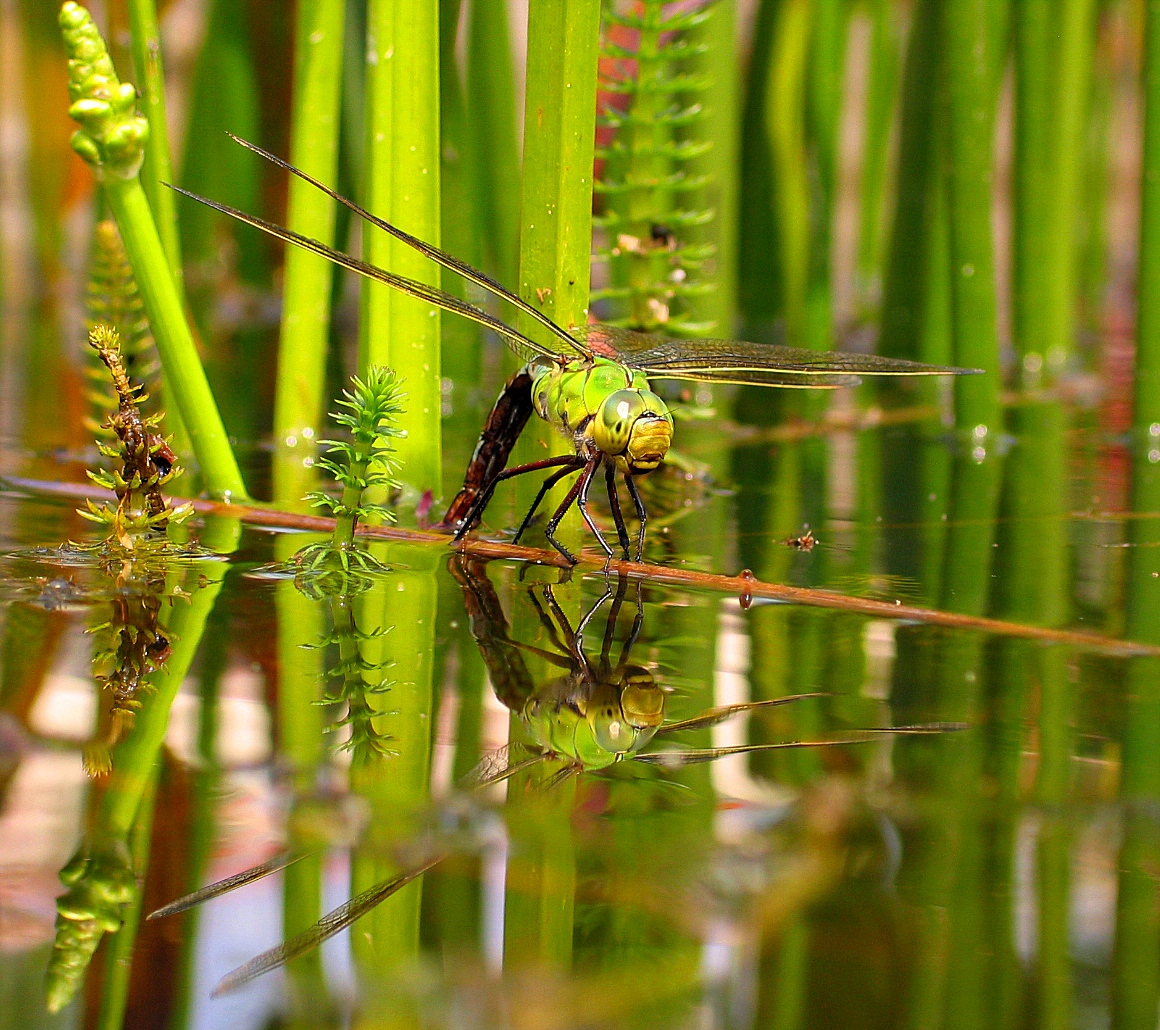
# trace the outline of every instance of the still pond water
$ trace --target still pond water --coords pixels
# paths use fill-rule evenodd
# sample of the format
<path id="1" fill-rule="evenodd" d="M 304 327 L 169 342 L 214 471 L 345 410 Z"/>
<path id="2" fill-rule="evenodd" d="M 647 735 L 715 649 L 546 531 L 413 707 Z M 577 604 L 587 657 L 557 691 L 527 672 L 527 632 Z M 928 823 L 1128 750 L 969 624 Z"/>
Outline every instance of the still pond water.
<path id="1" fill-rule="evenodd" d="M 897 620 L 826 606 L 739 602 L 738 596 L 453 556 L 445 545 L 374 544 L 389 570 L 352 585 L 292 577 L 283 563 L 310 538 L 207 517 L 187 524 L 208 555 L 141 568 L 103 567 L 78 545 L 99 535 L 66 504 L 8 491 L 0 499 L 2 663 L 0 667 L 0 1026 L 219 1027 L 313 1026 L 782 1028 L 1155 1026 L 1160 957 L 1156 880 L 1160 876 L 1158 660 L 1125 649 Z M 1123 639 L 1141 624 L 1160 562 L 1150 521 L 1124 512 L 1133 450 L 1097 412 L 1042 398 L 1009 409 L 1010 435 L 985 454 L 921 417 L 869 428 L 849 423 L 850 406 L 808 432 L 690 422 L 680 445 L 714 469 L 717 480 L 657 483 L 672 516 L 650 531 L 650 559 L 900 603 Z M 210 994 L 223 976 L 376 883 L 428 869 L 326 944 L 217 998 Z M 289 853 L 299 861 L 181 915 L 147 921 L 142 916 L 186 893 Z M 60 870 L 69 863 L 66 948 L 53 947 Z M 150 682 L 132 716 L 109 710 L 140 678 Z M 28 474 L 61 477 L 46 456 L 12 455 Z M 728 752 L 735 747 L 821 739 L 832 746 Z M 947 722 L 927 736 L 860 731 Z M 54 1016 L 44 1008 L 47 989 L 76 997 Z M 713 709 L 796 696 L 796 700 L 698 716 Z"/>

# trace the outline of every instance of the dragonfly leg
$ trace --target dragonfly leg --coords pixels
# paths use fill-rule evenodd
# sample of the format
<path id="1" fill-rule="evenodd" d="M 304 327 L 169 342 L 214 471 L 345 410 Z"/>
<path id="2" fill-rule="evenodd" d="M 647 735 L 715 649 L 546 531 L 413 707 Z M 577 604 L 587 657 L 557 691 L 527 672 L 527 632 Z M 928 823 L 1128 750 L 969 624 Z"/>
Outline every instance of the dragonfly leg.
<path id="1" fill-rule="evenodd" d="M 555 538 L 555 532 L 567 511 L 575 502 L 586 477 L 582 475 L 573 485 L 548 522 L 545 531 L 546 537 L 550 544 L 572 564 L 576 564 L 578 560 L 570 551 Z"/>
<path id="2" fill-rule="evenodd" d="M 615 464 L 612 460 L 608 460 L 605 465 L 606 475 L 606 484 L 612 516 L 616 527 L 619 542 L 626 560 L 630 558 L 630 541 L 621 509 L 615 478 Z"/>
<path id="3" fill-rule="evenodd" d="M 614 552 L 593 520 L 588 509 L 589 494 L 592 482 L 603 458 L 603 454 L 598 453 L 595 457 L 590 460 L 579 480 L 580 487 L 578 501 L 578 506 L 584 520 L 605 553 L 610 562 L 614 556 Z"/>
<path id="4" fill-rule="evenodd" d="M 645 538 L 647 519 L 647 512 L 632 475 L 626 474 L 624 478 L 635 507 L 640 526 L 638 534 L 637 547 L 634 560 L 638 562 L 642 560 Z"/>
<path id="5" fill-rule="evenodd" d="M 461 539 L 478 523 L 496 488 L 500 482 L 526 473 L 566 465 L 573 469 L 581 467 L 585 460 L 578 455 L 559 455 L 549 458 L 504 469 L 495 476 L 474 501 L 453 537 L 456 542 Z"/>
<path id="6" fill-rule="evenodd" d="M 576 466 L 568 465 L 545 478 L 532 504 L 525 515 L 511 542 L 516 545 L 525 531 L 529 526 L 541 502 L 546 495 L 563 477 L 576 471 Z"/>

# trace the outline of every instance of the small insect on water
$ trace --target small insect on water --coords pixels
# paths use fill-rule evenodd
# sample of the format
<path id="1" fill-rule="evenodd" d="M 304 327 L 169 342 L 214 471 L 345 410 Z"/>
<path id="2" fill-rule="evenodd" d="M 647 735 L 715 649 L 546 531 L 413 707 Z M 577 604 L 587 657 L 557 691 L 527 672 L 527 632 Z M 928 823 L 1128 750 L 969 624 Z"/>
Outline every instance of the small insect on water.
<path id="1" fill-rule="evenodd" d="M 527 361 L 507 383 L 487 420 L 465 474 L 464 485 L 449 506 L 442 523 L 458 540 L 477 526 L 499 482 L 539 470 L 549 472 L 513 539 L 518 542 L 550 488 L 570 474 L 580 474 L 546 524 L 546 539 L 570 562 L 578 560 L 554 535 L 565 514 L 575 504 L 606 556 L 615 554 L 588 511 L 589 491 L 602 468 L 622 555 L 641 560 L 648 514 L 634 481 L 663 463 L 673 436 L 673 418 L 663 400 L 649 388 L 649 377 L 792 388 L 831 388 L 858 385 L 862 374 L 904 376 L 954 374 L 978 371 L 858 354 L 817 351 L 723 339 L 675 339 L 597 323 L 566 328 L 477 269 L 383 220 L 287 162 L 235 136 L 235 141 L 311 184 L 375 226 L 510 305 L 539 324 L 552 339 L 551 345 L 536 341 L 482 309 L 431 286 L 391 273 L 298 233 L 185 190 L 177 191 L 280 239 L 327 258 L 345 268 L 491 329 Z M 507 468 L 512 448 L 533 412 L 559 430 L 573 444 L 574 452 Z M 634 549 L 618 499 L 618 478 L 624 483 L 640 523 Z"/>

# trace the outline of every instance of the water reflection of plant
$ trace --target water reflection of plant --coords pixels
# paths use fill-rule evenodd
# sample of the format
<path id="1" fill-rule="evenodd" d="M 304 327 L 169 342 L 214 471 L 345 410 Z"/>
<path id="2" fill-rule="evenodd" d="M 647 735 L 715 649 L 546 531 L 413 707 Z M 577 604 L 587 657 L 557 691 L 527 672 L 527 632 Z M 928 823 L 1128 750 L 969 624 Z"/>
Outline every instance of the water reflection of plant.
<path id="1" fill-rule="evenodd" d="M 359 522 L 365 519 L 394 521 L 394 513 L 371 498 L 397 485 L 392 477 L 398 467 L 390 441 L 401 433 L 392 422 L 402 410 L 403 395 L 392 371 L 374 365 L 363 379 L 354 376 L 332 419 L 349 430 L 350 440 L 323 440 L 330 450 L 316 465 L 329 473 L 342 489 L 339 498 L 319 489 L 307 497 L 317 507 L 328 509 L 337 521 L 331 538 L 302 547 L 291 561 L 297 572 L 294 583 L 306 597 L 328 600 L 333 629 L 315 647 L 337 647 L 339 662 L 326 671 L 329 683 L 320 701 L 325 705 L 345 704 L 346 712 L 331 728 L 349 727 L 351 735 L 342 746 L 349 749 L 367 748 L 382 755 L 392 754 L 389 735 L 379 731 L 372 722 L 375 711 L 369 697 L 390 689 L 383 672 L 389 658 L 368 659 L 365 644 L 384 635 L 384 626 L 361 630 L 356 617 L 356 597 L 371 586 L 374 574 L 390 570 L 354 537 Z"/>
<path id="2" fill-rule="evenodd" d="M 170 543 L 168 529 L 190 514 L 189 506 L 171 507 L 160 490 L 182 472 L 159 429 L 161 415 L 142 416 L 138 404 L 145 398 L 143 389 L 130 383 L 120 356 L 116 331 L 98 324 L 89 340 L 110 373 L 118 404 L 105 423 L 118 445 L 99 444 L 103 453 L 118 460 L 117 467 L 91 477 L 114 492 L 117 504 L 90 505 L 80 514 L 110 530 L 108 536 L 97 544 L 70 547 L 94 557 L 98 568 L 112 580 L 110 617 L 95 629 L 94 676 L 112 702 L 106 733 L 85 747 L 85 766 L 92 776 L 113 773 L 106 790 L 96 798 L 96 815 L 76 854 L 60 874 L 67 893 L 58 900 L 57 936 L 45 978 L 46 1000 L 50 1011 L 61 1010 L 77 992 L 101 938 L 129 923 L 129 946 L 135 929 L 151 816 L 150 798 L 170 704 L 192 657 L 215 590 L 206 590 L 225 570 L 203 570 L 188 561 L 204 553 Z M 108 998 L 122 998 L 127 965 L 107 982 Z M 164 669 L 172 658 L 176 668 Z"/>

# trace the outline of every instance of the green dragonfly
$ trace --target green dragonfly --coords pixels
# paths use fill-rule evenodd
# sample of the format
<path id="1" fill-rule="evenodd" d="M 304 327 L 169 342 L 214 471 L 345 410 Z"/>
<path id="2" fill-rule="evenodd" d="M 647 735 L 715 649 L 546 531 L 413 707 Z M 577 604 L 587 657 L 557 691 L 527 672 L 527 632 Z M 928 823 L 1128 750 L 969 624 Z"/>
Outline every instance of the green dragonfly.
<path id="1" fill-rule="evenodd" d="M 615 662 L 611 655 L 630 581 L 619 575 L 616 590 L 610 586 L 573 628 L 549 586 L 542 587 L 545 604 L 540 603 L 532 586 L 527 592 L 548 638 L 548 648 L 513 640 L 498 594 L 486 571 L 487 562 L 461 554 L 451 558 L 451 573 L 461 588 L 472 638 L 482 654 L 496 697 L 520 719 L 527 740 L 487 751 L 461 784 L 466 789 L 437 812 L 433 822 L 443 829 L 426 839 L 409 842 L 397 874 L 363 891 L 303 931 L 232 971 L 213 989 L 214 997 L 236 990 L 253 979 L 315 949 L 427 871 L 467 847 L 477 849 L 496 837 L 491 810 L 476 801 L 479 791 L 540 767 L 545 774 L 536 778 L 534 790 L 551 791 L 580 774 L 607 774 L 611 766 L 629 762 L 662 770 L 661 782 L 670 783 L 664 771 L 745 754 L 869 743 L 896 736 L 929 736 L 965 729 L 964 723 L 935 723 L 850 729 L 811 739 L 712 747 L 687 747 L 665 739 L 684 731 L 706 729 L 743 714 L 755 715 L 775 707 L 829 695 L 809 693 L 710 708 L 688 719 L 665 721 L 666 690 L 647 666 L 630 661 L 643 624 L 643 606 L 637 581 L 636 615 Z M 257 866 L 211 884 L 149 914 L 149 920 L 173 915 L 252 883 L 318 852 L 317 835 L 311 844 L 300 843 Z M 609 604 L 598 658 L 585 647 L 585 633 L 604 606 Z M 536 683 L 524 658 L 531 653 L 561 671 L 558 675 Z"/>
<path id="2" fill-rule="evenodd" d="M 673 419 L 664 401 L 649 386 L 649 377 L 788 388 L 831 388 L 858 385 L 863 374 L 902 376 L 957 374 L 980 371 L 926 364 L 871 355 L 819 351 L 725 339 L 675 339 L 597 323 L 567 329 L 481 271 L 380 218 L 284 160 L 235 136 L 236 142 L 314 186 L 374 226 L 512 306 L 542 327 L 552 344 L 537 341 L 479 307 L 432 286 L 386 271 L 297 232 L 177 187 L 178 192 L 282 240 L 322 256 L 358 274 L 487 327 L 503 339 L 527 362 L 505 385 L 484 426 L 459 491 L 441 522 L 458 540 L 477 526 L 499 482 L 532 472 L 549 471 L 513 539 L 518 542 L 550 488 L 570 474 L 580 474 L 546 524 L 546 538 L 570 563 L 578 560 L 554 535 L 565 514 L 575 504 L 609 560 L 615 553 L 593 519 L 588 504 L 592 484 L 603 467 L 612 517 L 624 558 L 630 557 L 631 542 L 618 496 L 617 477 L 624 482 L 639 522 L 634 559 L 642 557 L 648 515 L 634 480 L 661 465 L 672 441 Z M 560 431 L 573 444 L 573 452 L 508 467 L 511 450 L 533 412 Z"/>

